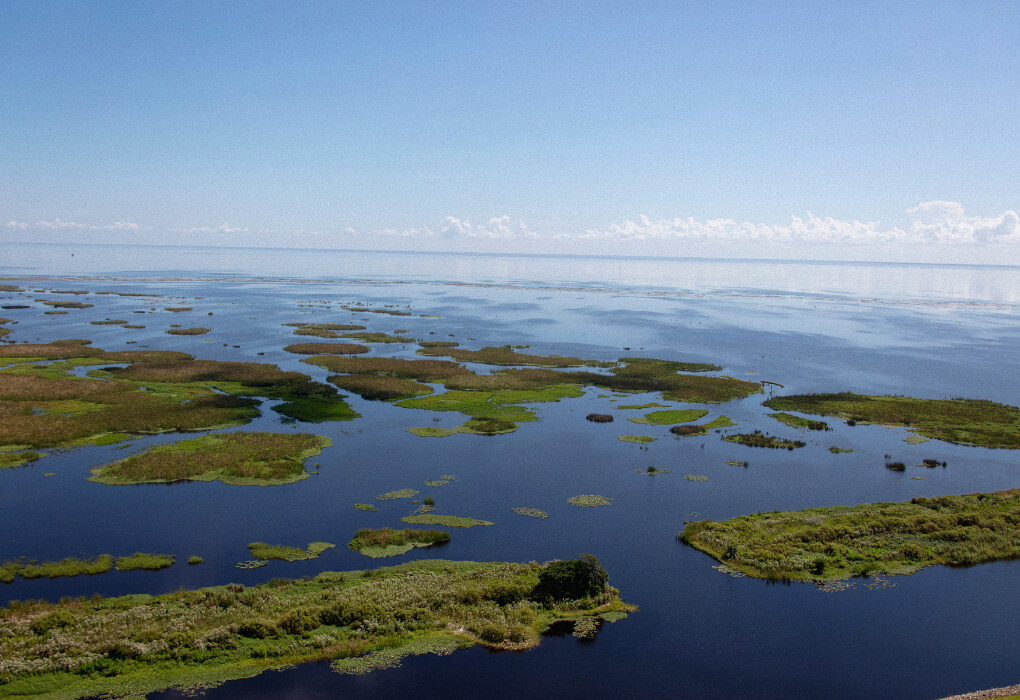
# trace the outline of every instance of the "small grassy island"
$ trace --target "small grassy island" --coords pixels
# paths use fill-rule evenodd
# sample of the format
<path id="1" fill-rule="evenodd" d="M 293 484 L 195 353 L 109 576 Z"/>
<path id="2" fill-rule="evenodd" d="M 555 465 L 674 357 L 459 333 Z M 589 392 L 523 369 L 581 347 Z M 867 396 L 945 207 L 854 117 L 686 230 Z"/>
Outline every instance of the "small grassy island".
<path id="1" fill-rule="evenodd" d="M 924 437 L 962 444 L 997 448 L 1020 449 L 1020 408 L 982 400 L 960 399 L 924 399 L 896 396 L 872 396 L 847 393 L 813 394 L 775 397 L 764 402 L 764 406 L 777 410 L 838 417 L 852 424 L 862 422 L 905 427 Z"/>
<path id="2" fill-rule="evenodd" d="M 310 580 L 278 580 L 256 587 L 230 585 L 158 595 L 132 595 L 115 598 L 67 599 L 58 605 L 37 601 L 14 603 L 0 611 L 0 693 L 20 697 L 73 698 L 104 694 L 141 694 L 171 687 L 189 688 L 259 675 L 263 670 L 328 658 L 339 673 L 361 673 L 397 665 L 403 656 L 427 653 L 445 654 L 478 643 L 492 648 L 523 649 L 538 645 L 541 632 L 557 620 L 615 619 L 636 609 L 622 602 L 595 556 L 583 555 L 578 559 L 539 564 L 485 563 L 427 560 L 362 572 L 323 573 Z"/>
<path id="3" fill-rule="evenodd" d="M 309 477 L 302 463 L 333 443 L 329 438 L 305 433 L 257 433 L 235 432 L 210 435 L 160 446 L 97 469 L 89 480 L 107 484 L 163 483 L 183 480 L 200 481 L 221 481 L 228 484 L 245 485 L 270 485 L 291 483 Z"/>
<path id="4" fill-rule="evenodd" d="M 791 450 L 803 447 L 807 444 L 802 441 L 785 439 L 774 436 L 757 430 L 751 433 L 747 433 L 731 435 L 726 435 L 722 439 L 726 441 L 752 447 L 759 447 L 775 449 L 784 449 Z"/>
<path id="5" fill-rule="evenodd" d="M 451 539 L 449 533 L 437 530 L 395 529 L 386 527 L 378 529 L 367 528 L 359 530 L 348 544 L 348 548 L 369 557 L 380 558 L 401 555 L 417 547 L 429 547 L 448 543 Z"/>
<path id="6" fill-rule="evenodd" d="M 906 503 L 880 503 L 764 513 L 715 522 L 708 520 L 688 523 L 679 539 L 744 574 L 771 580 L 833 580 L 874 573 L 909 574 L 933 564 L 962 566 L 1020 557 L 1020 488 L 1001 492 L 913 499 Z"/>

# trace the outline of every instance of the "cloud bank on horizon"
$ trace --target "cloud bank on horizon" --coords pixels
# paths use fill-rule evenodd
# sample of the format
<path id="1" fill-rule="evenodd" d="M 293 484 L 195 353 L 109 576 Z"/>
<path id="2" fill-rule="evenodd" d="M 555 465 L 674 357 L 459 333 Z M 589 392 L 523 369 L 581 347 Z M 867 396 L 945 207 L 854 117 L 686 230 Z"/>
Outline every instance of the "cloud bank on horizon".
<path id="1" fill-rule="evenodd" d="M 359 231 L 340 225 L 334 231 L 305 229 L 285 231 L 224 223 L 212 226 L 173 227 L 166 230 L 180 238 L 193 234 L 204 234 L 205 245 L 245 245 L 253 237 L 270 235 L 301 245 L 363 246 L 374 241 L 396 239 L 428 246 L 430 242 L 483 241 L 504 242 L 525 241 L 536 244 L 572 241 L 583 247 L 586 242 L 688 241 L 719 244 L 758 244 L 762 245 L 817 244 L 848 246 L 877 244 L 975 246 L 990 244 L 1020 245 L 1020 216 L 1012 209 L 995 216 L 970 216 L 959 201 L 927 201 L 905 210 L 912 220 L 907 226 L 889 226 L 877 221 L 851 221 L 813 215 L 793 216 L 789 223 L 773 224 L 724 219 L 698 220 L 693 218 L 653 219 L 645 215 L 601 228 L 572 231 L 555 230 L 539 231 L 528 226 L 524 221 L 505 215 L 474 223 L 468 219 L 447 216 L 437 225 Z M 103 242 L 103 233 L 147 234 L 135 242 L 146 243 L 167 242 L 155 226 L 119 221 L 108 224 L 77 223 L 55 218 L 48 221 L 31 222 L 11 220 L 4 225 L 9 230 L 46 235 L 57 234 L 59 240 L 69 240 L 65 234 L 88 232 L 100 234 L 87 242 Z"/>

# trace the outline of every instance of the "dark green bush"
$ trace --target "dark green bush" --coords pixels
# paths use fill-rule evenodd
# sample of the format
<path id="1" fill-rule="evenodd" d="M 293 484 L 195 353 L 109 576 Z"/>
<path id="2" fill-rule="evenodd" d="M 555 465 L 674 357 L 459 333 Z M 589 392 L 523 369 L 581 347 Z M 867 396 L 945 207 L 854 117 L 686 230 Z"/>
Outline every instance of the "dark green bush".
<path id="1" fill-rule="evenodd" d="M 609 576 L 596 557 L 590 554 L 583 554 L 577 559 L 550 562 L 539 572 L 539 582 L 534 591 L 536 598 L 557 600 L 574 599 L 597 596 L 604 592 Z"/>
<path id="2" fill-rule="evenodd" d="M 65 610 L 59 610 L 54 612 L 43 615 L 32 620 L 30 627 L 35 634 L 42 635 L 54 628 L 61 628 L 73 625 L 75 621 L 74 616 L 69 612 Z"/>
<path id="3" fill-rule="evenodd" d="M 299 634 L 313 630 L 319 627 L 321 623 L 321 611 L 317 609 L 306 607 L 302 607 L 294 610 L 282 617 L 277 624 L 278 628 L 289 634 Z"/>
<path id="4" fill-rule="evenodd" d="M 277 631 L 273 625 L 260 621 L 248 621 L 241 624 L 238 629 L 238 634 L 248 638 L 263 639 L 275 636 Z"/>

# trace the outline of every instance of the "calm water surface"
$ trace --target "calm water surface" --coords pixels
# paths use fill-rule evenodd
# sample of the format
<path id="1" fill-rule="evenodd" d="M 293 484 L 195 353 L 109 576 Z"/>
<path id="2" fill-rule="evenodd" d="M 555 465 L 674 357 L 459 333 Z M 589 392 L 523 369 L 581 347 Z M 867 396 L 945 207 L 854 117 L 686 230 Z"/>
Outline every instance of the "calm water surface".
<path id="1" fill-rule="evenodd" d="M 744 431 L 756 427 L 809 442 L 797 452 L 757 450 L 723 442 L 715 435 L 674 440 L 664 428 L 633 425 L 619 405 L 660 399 L 652 394 L 620 398 L 592 388 L 580 399 L 533 406 L 541 419 L 505 436 L 422 439 L 405 432 L 411 426 L 460 424 L 460 418 L 351 398 L 359 420 L 297 427 L 332 437 L 335 445 L 318 456 L 320 474 L 284 487 L 251 488 L 209 483 L 109 487 L 85 481 L 90 469 L 180 435 L 153 436 L 118 446 L 56 453 L 28 467 L 0 471 L 0 560 L 150 551 L 204 556 L 202 566 L 41 581 L 18 580 L 2 589 L 8 599 L 150 592 L 233 581 L 248 584 L 374 564 L 342 546 L 359 527 L 394 525 L 414 507 L 401 500 L 381 503 L 377 513 L 356 512 L 351 505 L 401 487 L 429 491 L 441 512 L 492 520 L 495 527 L 453 531 L 452 542 L 438 551 L 416 550 L 404 557 L 542 561 L 595 552 L 637 614 L 603 627 L 594 643 L 552 637 L 530 652 L 494 654 L 477 647 L 445 657 L 409 657 L 399 669 L 346 678 L 317 663 L 228 684 L 210 692 L 209 697 L 477 697 L 549 696 L 931 698 L 1020 681 L 1018 561 L 961 569 L 937 568 L 836 594 L 806 584 L 785 586 L 719 574 L 711 559 L 675 541 L 687 518 L 722 519 L 745 513 L 1020 487 L 1017 452 L 928 443 L 908 446 L 902 429 L 834 424 L 831 432 L 802 434 L 767 417 L 761 395 L 709 408 L 708 420 L 724 412 Z M 411 307 L 412 317 L 360 314 L 372 331 L 408 330 L 411 338 L 456 340 L 466 347 L 520 343 L 536 354 L 561 353 L 603 360 L 634 355 L 719 363 L 730 376 L 783 383 L 787 392 L 845 390 L 930 397 L 969 396 L 1016 405 L 1020 399 L 1020 290 L 1018 268 L 444 255 L 0 244 L 0 274 L 26 278 L 25 288 L 160 293 L 160 299 L 89 295 L 90 309 L 46 317 L 42 293 L 0 294 L 2 304 L 25 303 L 31 308 L 0 313 L 17 321 L 9 340 L 34 342 L 86 336 L 103 349 L 180 349 L 206 359 L 270 362 L 325 380 L 326 373 L 281 350 L 294 340 L 286 321 L 345 322 L 353 317 L 336 306 L 353 302 Z M 234 569 L 254 540 L 292 544 L 323 540 L 341 545 L 311 562 L 275 562 L 250 572 Z M 896 473 L 883 468 L 886 453 L 910 465 L 932 456 L 949 467 Z M 615 499 L 609 508 L 575 509 L 566 498 L 595 492 Z M 165 336 L 169 323 L 213 326 L 209 337 Z M 240 430 L 292 430 L 269 411 Z M 372 346 L 375 355 L 414 357 L 415 343 Z M 139 319 L 144 331 L 88 324 L 105 317 Z M 549 511 L 547 521 L 519 517 L 509 510 L 522 504 Z M 647 449 L 615 439 L 626 432 L 655 435 Z M 449 472 L 461 477 L 449 486 L 426 490 L 422 482 Z M 617 421 L 601 426 L 583 420 L 589 412 L 612 412 Z M 654 479 L 633 472 L 650 464 L 673 472 Z M 161 311 L 168 304 L 194 307 L 184 314 Z M 831 444 L 854 449 L 852 454 L 831 455 Z M 683 474 L 705 475 L 709 482 L 686 481 Z M 725 464 L 747 459 L 747 469 Z"/>

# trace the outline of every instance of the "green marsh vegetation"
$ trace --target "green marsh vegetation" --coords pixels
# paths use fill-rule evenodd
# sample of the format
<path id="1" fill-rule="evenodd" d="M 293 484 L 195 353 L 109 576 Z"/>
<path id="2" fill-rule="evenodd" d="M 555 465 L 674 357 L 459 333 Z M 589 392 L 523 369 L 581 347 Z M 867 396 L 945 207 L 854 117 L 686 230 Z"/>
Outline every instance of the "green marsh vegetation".
<path id="1" fill-rule="evenodd" d="M 124 325 L 128 323 L 128 320 L 118 319 L 106 319 L 102 320 L 95 320 L 88 322 L 92 325 Z"/>
<path id="2" fill-rule="evenodd" d="M 931 565 L 967 566 L 991 561 L 1020 558 L 1020 489 L 997 492 L 915 499 L 902 503 L 879 503 L 756 514 L 719 522 L 707 521 L 688 522 L 679 539 L 745 574 L 772 580 L 826 580 L 873 574 L 908 574 Z"/>
<path id="3" fill-rule="evenodd" d="M 0 448 L 0 469 L 25 465 L 46 456 L 46 453 L 34 451 L 14 451 L 9 448 Z"/>
<path id="4" fill-rule="evenodd" d="M 165 307 L 165 310 L 169 312 L 175 312 L 173 313 L 192 311 L 194 307 Z"/>
<path id="5" fill-rule="evenodd" d="M 320 337 L 326 339 L 338 339 L 342 337 L 341 332 L 345 332 L 364 330 L 366 326 L 355 324 L 286 324 L 284 325 L 299 326 L 292 332 L 296 335 Z"/>
<path id="6" fill-rule="evenodd" d="M 537 508 L 523 507 L 515 507 L 511 509 L 513 512 L 523 516 L 539 519 L 547 519 L 550 515 L 546 512 Z"/>
<path id="7" fill-rule="evenodd" d="M 792 450 L 807 445 L 803 441 L 781 438 L 764 433 L 759 430 L 755 430 L 754 432 L 741 434 L 723 436 L 722 440 L 751 447 L 758 447 L 776 449 L 783 449 Z"/>
<path id="8" fill-rule="evenodd" d="M 57 309 L 76 309 L 93 308 L 92 304 L 79 302 L 46 300 L 41 303 L 47 306 Z"/>
<path id="9" fill-rule="evenodd" d="M 634 471 L 640 474 L 644 474 L 646 475 L 653 476 L 669 474 L 671 470 L 667 469 L 661 469 L 654 466 L 649 466 L 645 469 L 635 469 Z"/>
<path id="10" fill-rule="evenodd" d="M 598 367 L 612 366 L 616 364 L 555 355 L 544 356 L 519 353 L 510 345 L 487 347 L 477 350 L 467 350 L 444 345 L 432 345 L 427 347 L 423 346 L 417 353 L 422 355 L 451 357 L 458 361 L 495 365 L 540 367 L 547 368 L 562 368 L 587 366 Z"/>
<path id="11" fill-rule="evenodd" d="M 108 694 L 143 694 L 171 687 L 193 688 L 256 675 L 265 670 L 313 660 L 331 659 L 339 672 L 360 672 L 397 665 L 401 656 L 481 643 L 491 648 L 524 649 L 539 644 L 541 632 L 556 621 L 598 616 L 615 620 L 636 609 L 623 602 L 596 558 L 588 557 L 545 564 L 485 563 L 426 560 L 368 571 L 323 573 L 311 580 L 288 581 L 280 578 L 261 586 L 230 585 L 151 596 L 135 595 L 116 598 L 68 599 L 58 605 L 37 601 L 14 603 L 0 612 L 0 687 L 5 695 L 70 698 Z"/>
<path id="12" fill-rule="evenodd" d="M 330 542 L 312 542 L 304 549 L 297 547 L 274 545 L 258 542 L 254 542 L 247 545 L 252 557 L 257 560 L 265 561 L 270 560 L 297 561 L 318 558 L 323 552 L 336 546 Z"/>
<path id="13" fill-rule="evenodd" d="M 763 404 L 767 407 L 780 410 L 792 410 L 802 413 L 840 417 L 850 424 L 862 422 L 905 427 L 921 436 L 960 444 L 999 448 L 1020 449 L 1020 409 L 989 401 L 965 399 L 923 399 L 895 396 L 872 396 L 847 393 L 797 395 L 771 398 Z"/>
<path id="14" fill-rule="evenodd" d="M 348 548 L 369 557 L 378 558 L 401 555 L 415 548 L 428 547 L 445 544 L 450 541 L 450 534 L 439 530 L 393 529 L 386 527 L 378 529 L 365 528 L 357 531 L 354 538 L 348 544 Z"/>
<path id="15" fill-rule="evenodd" d="M 420 493 L 416 490 L 409 488 L 405 488 L 378 495 L 375 499 L 382 501 L 400 499 L 408 499 L 413 498 Z"/>
<path id="16" fill-rule="evenodd" d="M 676 425 L 670 428 L 670 432 L 677 437 L 703 435 L 707 434 L 712 430 L 735 426 L 736 425 L 728 416 L 721 415 L 711 421 L 701 424 L 687 425 Z"/>
<path id="17" fill-rule="evenodd" d="M 438 487 L 447 485 L 458 479 L 458 476 L 454 474 L 445 474 L 434 480 L 425 480 L 425 485 L 432 487 Z"/>
<path id="18" fill-rule="evenodd" d="M 173 391 L 142 391 L 133 382 L 71 376 L 68 372 L 78 366 L 106 362 L 133 362 L 135 368 L 148 362 L 156 364 L 175 353 L 118 352 L 108 353 L 96 348 L 68 345 L 24 345 L 0 347 L 0 358 L 67 360 L 43 365 L 19 362 L 0 371 L 0 446 L 22 446 L 28 448 L 72 446 L 91 442 L 111 433 L 146 433 L 206 429 L 243 424 L 259 414 L 253 401 L 233 396 L 220 395 L 203 386 L 175 387 Z M 123 370 L 108 369 L 98 374 L 115 379 L 117 372 L 130 371 L 130 367 Z"/>
<path id="19" fill-rule="evenodd" d="M 476 526 L 493 526 L 493 522 L 473 518 L 447 515 L 440 515 L 432 513 L 427 514 L 413 515 L 401 518 L 402 522 L 415 525 L 437 525 L 447 527 L 451 527 L 468 528 Z"/>
<path id="20" fill-rule="evenodd" d="M 855 450 L 846 448 L 842 448 L 835 446 L 830 446 L 828 449 L 830 453 L 836 454 L 847 453 L 851 453 Z"/>
<path id="21" fill-rule="evenodd" d="M 600 495 L 592 494 L 583 494 L 568 498 L 568 503 L 580 507 L 595 507 L 611 505 L 612 499 Z"/>
<path id="22" fill-rule="evenodd" d="M 136 553 L 130 556 L 118 557 L 115 562 L 115 567 L 116 571 L 149 570 L 154 571 L 169 567 L 173 565 L 175 561 L 175 556 L 169 555 L 142 553 Z"/>
<path id="23" fill-rule="evenodd" d="M 196 555 L 191 555 L 186 562 L 190 565 L 196 565 L 204 563 L 204 559 L 200 556 Z"/>
<path id="24" fill-rule="evenodd" d="M 809 419 L 782 412 L 770 413 L 769 416 L 774 419 L 791 427 L 817 431 L 826 431 L 831 430 L 828 424 L 823 421 Z"/>
<path id="25" fill-rule="evenodd" d="M 325 354 L 346 355 L 362 354 L 371 351 L 368 347 L 360 344 L 352 343 L 310 343 L 300 343 L 284 346 L 283 350 L 290 353 L 306 355 L 321 355 Z"/>
<path id="26" fill-rule="evenodd" d="M 357 340 L 369 343 L 409 343 L 414 341 L 407 338 L 396 335 L 391 335 L 380 332 L 361 332 L 344 333 L 341 337 Z"/>
<path id="27" fill-rule="evenodd" d="M 618 440 L 631 443 L 644 444 L 652 442 L 657 439 L 654 437 L 642 435 L 618 435 Z"/>
<path id="28" fill-rule="evenodd" d="M 377 511 L 376 507 L 372 504 L 360 503 L 355 503 L 354 508 L 361 511 Z"/>
<path id="29" fill-rule="evenodd" d="M 235 432 L 207 435 L 194 439 L 154 447 L 144 452 L 94 470 L 90 481 L 108 484 L 162 483 L 185 480 L 198 481 L 220 481 L 227 484 L 244 485 L 267 485 L 291 483 L 309 477 L 303 466 L 304 461 L 332 444 L 330 438 L 304 433 L 260 433 Z"/>
<path id="30" fill-rule="evenodd" d="M 689 474 L 685 474 L 684 477 L 685 480 L 693 482 L 709 482 L 709 477 L 703 475 Z"/>
<path id="31" fill-rule="evenodd" d="M 332 375 L 327 378 L 329 382 L 342 389 L 358 395 L 367 400 L 374 400 L 391 401 L 416 397 L 431 394 L 434 390 L 425 384 L 408 379 L 393 376 L 377 374 L 354 374 L 350 375 Z"/>
<path id="32" fill-rule="evenodd" d="M 166 330 L 165 332 L 170 335 L 191 336 L 204 335 L 210 333 L 211 329 L 207 327 L 193 327 L 189 328 L 171 328 Z"/>
<path id="33" fill-rule="evenodd" d="M 449 341 L 419 341 L 419 346 L 426 349 L 447 348 L 459 347 L 459 342 Z"/>
<path id="34" fill-rule="evenodd" d="M 671 410 L 661 410 L 650 412 L 639 418 L 627 418 L 630 422 L 647 425 L 671 425 L 679 423 L 688 423 L 699 419 L 707 415 L 708 411 L 704 409 L 675 409 Z"/>
<path id="35" fill-rule="evenodd" d="M 669 405 L 656 402 L 649 402 L 651 403 L 621 405 L 617 408 L 629 410 L 655 408 L 669 408 Z"/>

